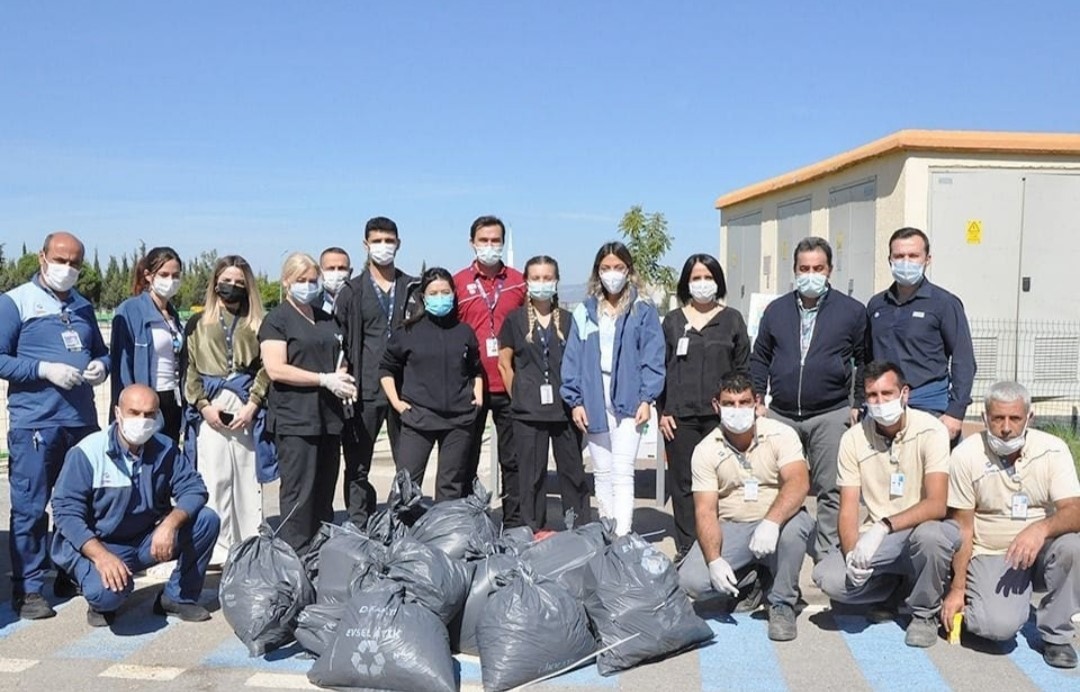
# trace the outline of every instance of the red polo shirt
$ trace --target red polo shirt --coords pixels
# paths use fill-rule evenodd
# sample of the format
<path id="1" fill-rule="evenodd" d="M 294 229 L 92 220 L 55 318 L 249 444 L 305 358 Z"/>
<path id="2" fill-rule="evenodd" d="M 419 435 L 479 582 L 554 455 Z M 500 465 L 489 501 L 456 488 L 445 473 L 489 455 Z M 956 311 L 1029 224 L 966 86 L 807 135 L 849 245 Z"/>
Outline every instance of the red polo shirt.
<path id="1" fill-rule="evenodd" d="M 487 390 L 491 393 L 503 394 L 506 390 L 498 370 L 498 355 L 488 355 L 488 340 L 497 337 L 507 316 L 525 303 L 527 292 L 526 282 L 522 273 L 504 264 L 499 272 L 492 278 L 481 274 L 476 262 L 454 275 L 459 320 L 473 328 L 479 344 L 481 359 L 485 371 Z"/>

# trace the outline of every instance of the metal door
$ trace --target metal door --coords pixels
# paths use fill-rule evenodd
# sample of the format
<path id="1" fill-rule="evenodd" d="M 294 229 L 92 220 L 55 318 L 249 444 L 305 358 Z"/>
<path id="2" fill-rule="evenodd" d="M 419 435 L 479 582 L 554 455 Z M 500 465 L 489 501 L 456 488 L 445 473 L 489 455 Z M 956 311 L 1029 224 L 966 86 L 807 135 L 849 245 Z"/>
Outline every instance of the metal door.
<path id="1" fill-rule="evenodd" d="M 793 252 L 799 241 L 811 234 L 811 198 L 806 198 L 786 203 L 778 206 L 777 215 L 778 222 L 777 239 L 778 250 L 776 292 L 782 293 L 794 290 Z"/>
<path id="2" fill-rule="evenodd" d="M 727 234 L 726 280 L 728 287 L 727 304 L 746 314 L 751 294 L 759 290 L 760 283 L 761 251 L 761 212 L 756 212 L 729 221 Z"/>
<path id="3" fill-rule="evenodd" d="M 833 189 L 829 196 L 829 241 L 833 248 L 834 266 L 831 282 L 834 288 L 865 303 L 874 293 L 874 275 L 876 224 L 876 179 L 869 179 L 855 184 Z"/>

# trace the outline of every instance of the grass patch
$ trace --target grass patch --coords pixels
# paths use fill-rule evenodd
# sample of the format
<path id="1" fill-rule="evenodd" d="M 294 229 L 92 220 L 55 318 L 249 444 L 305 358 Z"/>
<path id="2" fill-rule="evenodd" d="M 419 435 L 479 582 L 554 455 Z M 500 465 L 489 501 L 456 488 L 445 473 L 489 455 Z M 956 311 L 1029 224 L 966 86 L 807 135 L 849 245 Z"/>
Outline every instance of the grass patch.
<path id="1" fill-rule="evenodd" d="M 1041 430 L 1060 438 L 1065 441 L 1070 450 L 1079 474 L 1080 472 L 1080 433 L 1074 431 L 1070 426 L 1059 423 L 1051 423 L 1037 427 Z"/>

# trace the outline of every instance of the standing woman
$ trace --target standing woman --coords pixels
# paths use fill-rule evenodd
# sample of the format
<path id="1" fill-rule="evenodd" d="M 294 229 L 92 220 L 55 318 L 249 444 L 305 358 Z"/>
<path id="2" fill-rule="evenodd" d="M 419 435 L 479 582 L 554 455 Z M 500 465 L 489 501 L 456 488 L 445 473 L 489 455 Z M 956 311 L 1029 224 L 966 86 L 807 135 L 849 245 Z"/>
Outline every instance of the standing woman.
<path id="1" fill-rule="evenodd" d="M 343 400 L 356 398 L 355 378 L 345 372 L 342 359 L 342 334 L 334 318 L 314 305 L 320 297 L 319 265 L 309 254 L 293 253 L 284 262 L 281 278 L 286 300 L 268 314 L 259 332 L 262 359 L 271 381 L 269 400 L 269 428 L 274 436 L 281 476 L 279 503 L 282 520 L 279 536 L 300 554 L 306 552 L 322 523 L 333 521 L 333 499 L 340 463 L 340 436 L 343 426 Z"/>
<path id="2" fill-rule="evenodd" d="M 263 519 L 261 484 L 276 479 L 276 459 L 265 429 L 265 404 L 269 380 L 260 358 L 257 334 L 265 315 L 253 273 L 245 259 L 235 254 L 217 259 L 205 296 L 203 311 L 189 320 L 186 330 L 186 372 L 183 389 L 188 403 L 185 412 L 185 452 L 202 476 L 208 491 L 207 505 L 220 516 L 220 530 L 210 564 L 223 565 L 231 546 L 256 534 Z"/>
<path id="3" fill-rule="evenodd" d="M 136 263 L 133 274 L 132 296 L 117 307 L 112 324 L 110 353 L 112 367 L 110 419 L 114 418 L 121 390 L 132 384 L 146 384 L 158 394 L 163 425 L 161 432 L 178 444 L 182 417 L 181 374 L 180 366 L 183 343 L 183 330 L 179 315 L 171 300 L 180 288 L 182 263 L 177 253 L 171 247 L 154 247 Z"/>
<path id="4" fill-rule="evenodd" d="M 441 267 L 426 269 L 421 278 L 420 288 L 425 310 L 406 321 L 404 328 L 393 333 L 388 343 L 380 365 L 380 382 L 391 407 L 400 414 L 402 426 L 395 460 L 398 469 L 406 469 L 418 484 L 422 483 L 429 456 L 435 444 L 440 445 L 435 497 L 436 502 L 464 497 L 468 493 L 473 424 L 483 400 L 484 387 L 478 342 L 472 328 L 458 320 L 454 283 L 451 274 Z"/>
<path id="5" fill-rule="evenodd" d="M 588 284 L 589 296 L 574 310 L 570 333 L 563 356 L 561 396 L 570 407 L 574 424 L 585 433 L 594 471 L 595 489 L 601 516 L 614 518 L 618 535 L 630 533 L 634 503 L 634 468 L 643 425 L 649 421 L 652 405 L 663 393 L 665 376 L 664 339 L 656 308 L 639 297 L 632 256 L 626 246 L 619 242 L 608 242 L 598 250 Z"/>
<path id="6" fill-rule="evenodd" d="M 570 330 L 570 314 L 559 309 L 557 291 L 559 272 L 557 261 L 547 256 L 537 256 L 527 261 L 524 271 L 527 283 L 528 302 L 508 316 L 499 335 L 500 351 L 499 370 L 507 392 L 511 393 L 510 411 L 513 422 L 521 492 L 522 519 L 535 531 L 543 529 L 546 522 L 547 500 L 545 490 L 549 445 L 553 448 L 559 478 L 563 512 L 573 510 L 580 523 L 589 522 L 589 491 L 582 458 L 582 433 L 570 420 L 570 410 L 558 395 L 561 384 L 561 366 L 566 337 Z"/>
<path id="7" fill-rule="evenodd" d="M 666 388 L 658 406 L 661 415 L 659 425 L 664 438 L 675 525 L 676 562 L 688 552 L 696 539 L 691 467 L 692 453 L 697 444 L 716 427 L 718 421 L 711 402 L 720 381 L 734 371 L 749 372 L 749 341 L 744 320 L 738 310 L 720 304 L 727 292 L 724 274 L 717 260 L 709 254 L 695 254 L 686 259 L 677 287 L 677 295 L 683 308 L 667 313 L 662 324 L 666 346 Z"/>

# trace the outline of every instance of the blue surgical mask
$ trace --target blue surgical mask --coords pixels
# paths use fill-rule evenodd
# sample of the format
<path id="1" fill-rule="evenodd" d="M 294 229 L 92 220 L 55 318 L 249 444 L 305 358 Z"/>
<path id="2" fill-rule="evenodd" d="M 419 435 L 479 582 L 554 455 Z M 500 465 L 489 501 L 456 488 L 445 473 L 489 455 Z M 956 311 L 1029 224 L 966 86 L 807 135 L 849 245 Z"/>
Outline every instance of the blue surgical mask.
<path id="1" fill-rule="evenodd" d="M 557 291 L 557 282 L 551 281 L 528 281 L 528 293 L 529 297 L 536 300 L 547 301 L 551 300 Z"/>
<path id="2" fill-rule="evenodd" d="M 903 286 L 913 286 L 919 283 L 923 278 L 925 269 L 925 265 L 919 262 L 908 260 L 900 260 L 891 262 L 891 272 L 893 277 L 897 283 Z"/>
<path id="3" fill-rule="evenodd" d="M 303 304 L 310 304 L 314 302 L 320 294 L 322 289 L 318 284 L 305 282 L 297 282 L 290 285 L 289 290 L 290 296 L 297 302 Z"/>
<path id="4" fill-rule="evenodd" d="M 809 298 L 817 298 L 824 294 L 827 288 L 827 276 L 824 274 L 812 272 L 797 274 L 795 281 L 796 289 L 800 295 Z"/>
<path id="5" fill-rule="evenodd" d="M 452 311 L 454 304 L 454 296 L 450 294 L 440 294 L 436 295 L 424 295 L 425 310 L 431 315 L 437 317 L 442 317 L 447 315 Z"/>

